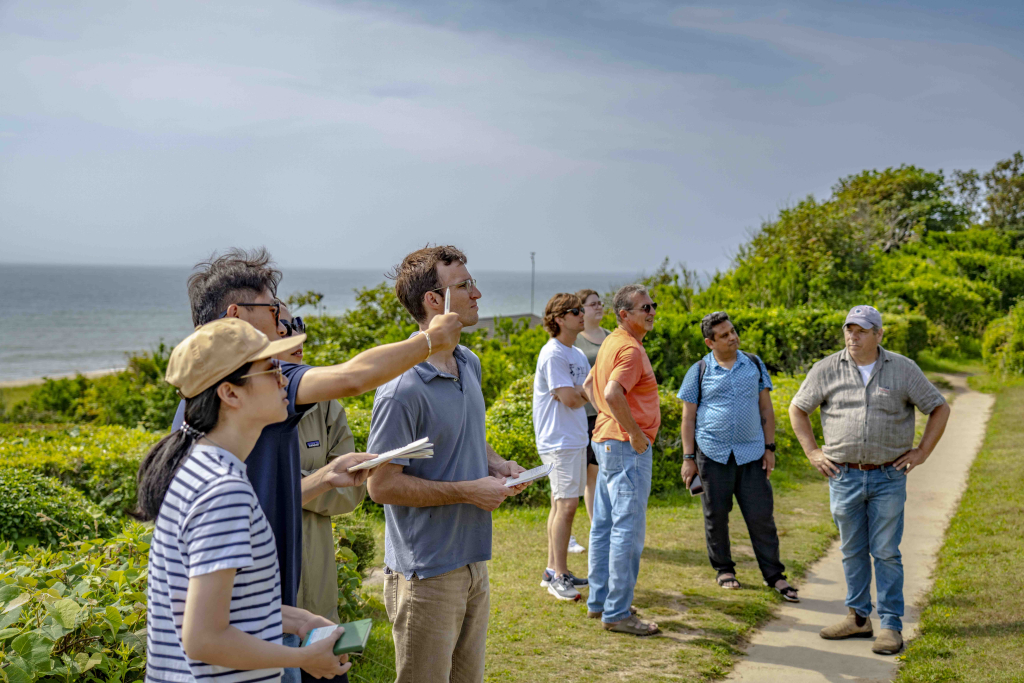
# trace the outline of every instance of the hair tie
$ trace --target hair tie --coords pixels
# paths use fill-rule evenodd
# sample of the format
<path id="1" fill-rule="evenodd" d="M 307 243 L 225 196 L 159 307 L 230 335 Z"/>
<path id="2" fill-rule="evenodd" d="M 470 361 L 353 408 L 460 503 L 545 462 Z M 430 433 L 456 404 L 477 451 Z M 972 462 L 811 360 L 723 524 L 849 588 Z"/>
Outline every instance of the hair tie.
<path id="1" fill-rule="evenodd" d="M 196 429 L 183 420 L 180 430 L 184 432 L 191 437 L 196 440 L 203 439 L 206 435 L 202 432 Z"/>

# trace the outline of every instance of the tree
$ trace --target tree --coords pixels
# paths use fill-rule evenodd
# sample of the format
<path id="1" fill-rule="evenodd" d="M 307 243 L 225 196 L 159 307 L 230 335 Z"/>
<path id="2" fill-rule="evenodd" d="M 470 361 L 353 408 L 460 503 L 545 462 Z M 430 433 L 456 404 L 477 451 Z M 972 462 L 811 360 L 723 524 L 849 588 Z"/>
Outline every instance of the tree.
<path id="1" fill-rule="evenodd" d="M 1024 155 L 1018 150 L 1011 158 L 997 162 L 991 171 L 985 174 L 981 178 L 986 190 L 984 211 L 987 222 L 993 227 L 1024 235 Z"/>

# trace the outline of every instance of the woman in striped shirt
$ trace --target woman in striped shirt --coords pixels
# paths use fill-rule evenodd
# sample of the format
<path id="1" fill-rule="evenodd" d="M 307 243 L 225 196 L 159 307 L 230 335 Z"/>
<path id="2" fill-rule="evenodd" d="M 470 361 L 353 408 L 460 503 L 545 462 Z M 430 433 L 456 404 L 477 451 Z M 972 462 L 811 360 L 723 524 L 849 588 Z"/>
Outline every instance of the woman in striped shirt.
<path id="1" fill-rule="evenodd" d="M 185 399 L 185 424 L 153 447 L 141 463 L 138 478 L 138 518 L 155 521 L 149 566 L 146 682 L 214 680 L 220 683 L 278 681 L 285 667 L 299 667 L 317 678 L 332 678 L 348 671 L 347 656 L 333 655 L 333 645 L 342 632 L 307 647 L 293 648 L 282 645 L 282 633 L 294 633 L 303 638 L 312 628 L 334 624 L 303 609 L 281 605 L 281 586 L 274 537 L 245 472 L 244 462 L 264 428 L 287 417 L 287 397 L 276 355 L 298 347 L 306 335 L 298 335 L 273 342 L 246 322 L 234 317 L 209 322 L 180 343 L 171 354 L 166 377 Z M 351 486 L 364 482 L 367 470 L 352 475 Z M 351 456 L 354 465 L 370 456 Z"/>

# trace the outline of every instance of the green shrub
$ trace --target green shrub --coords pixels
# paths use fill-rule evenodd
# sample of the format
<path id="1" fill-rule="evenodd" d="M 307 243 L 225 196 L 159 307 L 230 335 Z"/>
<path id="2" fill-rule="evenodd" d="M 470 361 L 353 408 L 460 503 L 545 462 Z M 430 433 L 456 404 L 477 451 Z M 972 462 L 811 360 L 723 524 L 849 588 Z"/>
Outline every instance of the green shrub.
<path id="1" fill-rule="evenodd" d="M 844 348 L 842 326 L 846 311 L 818 311 L 806 309 L 740 309 L 728 312 L 741 337 L 744 350 L 758 354 L 772 373 L 797 374 L 806 372 L 815 361 Z M 678 311 L 658 316 L 653 331 L 648 334 L 644 342 L 659 382 L 669 388 L 678 388 L 691 365 L 708 353 L 700 328 L 700 320 L 711 311 L 702 310 L 689 312 Z M 911 315 L 900 316 L 885 314 L 883 318 L 886 334 L 884 344 L 889 349 L 913 358 L 928 344 L 927 320 L 923 316 Z"/>
<path id="2" fill-rule="evenodd" d="M 20 552 L 11 543 L 0 543 L 0 678 L 15 683 L 73 681 L 96 682 L 141 680 L 145 673 L 146 572 L 151 531 L 142 525 L 129 522 L 118 536 L 107 540 L 75 542 L 57 551 L 39 547 Z"/>
<path id="3" fill-rule="evenodd" d="M 0 465 L 0 540 L 13 541 L 22 546 L 40 544 L 53 545 L 63 541 L 91 538 L 110 534 L 115 528 L 115 522 L 82 494 L 51 477 L 47 477 L 28 471 Z"/>
<path id="4" fill-rule="evenodd" d="M 372 531 L 366 523 L 360 523 L 350 516 L 332 519 L 332 529 L 335 542 L 338 590 L 338 611 L 342 622 L 357 620 L 363 616 L 364 604 L 361 594 L 362 580 L 361 571 L 373 561 L 375 546 Z"/>
<path id="5" fill-rule="evenodd" d="M 983 338 L 982 349 L 984 360 L 993 373 L 1001 376 L 1016 375 L 1024 375 L 1024 303 L 1019 303 L 1010 310 L 1008 315 L 990 324 Z"/>
<path id="6" fill-rule="evenodd" d="M 139 428 L 86 425 L 32 426 L 0 424 L 0 463 L 13 467 L 57 478 L 64 484 L 80 492 L 110 515 L 123 516 L 125 510 L 134 508 L 136 501 L 136 475 L 140 461 L 146 452 L 161 436 Z"/>

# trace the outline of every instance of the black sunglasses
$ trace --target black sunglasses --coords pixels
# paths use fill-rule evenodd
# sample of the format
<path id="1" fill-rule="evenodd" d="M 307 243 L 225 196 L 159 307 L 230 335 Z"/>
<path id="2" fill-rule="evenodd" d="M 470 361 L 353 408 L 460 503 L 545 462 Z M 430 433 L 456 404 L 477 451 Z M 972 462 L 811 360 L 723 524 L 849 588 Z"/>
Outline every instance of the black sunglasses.
<path id="1" fill-rule="evenodd" d="M 644 311 L 645 313 L 649 313 L 656 310 L 658 306 L 658 303 L 652 303 L 648 304 L 644 304 L 638 307 L 640 309 Z M 637 310 L 632 308 L 628 310 Z"/>
<path id="2" fill-rule="evenodd" d="M 583 314 L 583 308 L 573 308 L 565 309 L 562 314 L 563 315 L 570 313 L 575 316 Z"/>
<path id="3" fill-rule="evenodd" d="M 295 334 L 300 334 L 305 332 L 306 327 L 301 317 L 302 316 L 294 316 L 291 321 L 282 319 L 280 322 L 285 328 L 287 332 L 284 337 L 289 337 Z"/>
<path id="4" fill-rule="evenodd" d="M 256 307 L 270 307 L 276 323 L 280 323 L 280 310 L 281 302 L 275 302 L 273 303 L 238 303 L 237 306 Z M 220 314 L 217 319 L 225 318 L 227 315 L 227 310 L 226 310 Z"/>

